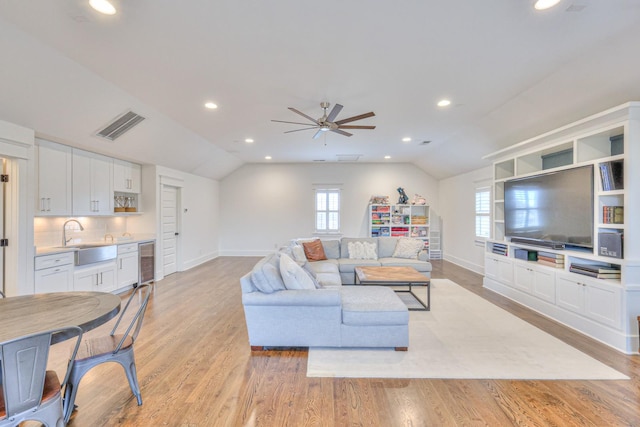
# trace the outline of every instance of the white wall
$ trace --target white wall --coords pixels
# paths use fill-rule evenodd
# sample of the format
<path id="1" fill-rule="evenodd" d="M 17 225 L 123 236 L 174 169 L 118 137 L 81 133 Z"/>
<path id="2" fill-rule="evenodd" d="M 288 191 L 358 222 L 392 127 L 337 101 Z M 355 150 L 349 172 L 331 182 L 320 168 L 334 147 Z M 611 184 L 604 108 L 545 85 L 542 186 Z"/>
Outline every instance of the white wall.
<path id="1" fill-rule="evenodd" d="M 403 187 L 411 200 L 416 192 L 425 197 L 434 210 L 438 212 L 438 185 L 436 180 L 414 165 L 393 163 L 389 164 L 341 164 L 332 163 L 328 164 L 246 164 L 222 180 L 220 188 L 220 247 L 221 255 L 261 255 L 269 252 L 293 238 L 312 236 L 314 229 L 314 184 L 342 184 L 341 229 L 343 235 L 351 237 L 367 236 L 368 232 L 368 202 L 371 195 L 388 195 L 393 203 L 398 199 L 397 187 Z"/>
<path id="2" fill-rule="evenodd" d="M 484 270 L 484 253 L 483 246 L 475 241 L 475 188 L 485 186 L 491 186 L 492 178 L 492 170 L 490 166 L 439 181 L 439 191 L 442 196 L 440 200 L 440 213 L 443 219 L 442 224 L 443 253 L 445 259 L 482 274 Z"/>

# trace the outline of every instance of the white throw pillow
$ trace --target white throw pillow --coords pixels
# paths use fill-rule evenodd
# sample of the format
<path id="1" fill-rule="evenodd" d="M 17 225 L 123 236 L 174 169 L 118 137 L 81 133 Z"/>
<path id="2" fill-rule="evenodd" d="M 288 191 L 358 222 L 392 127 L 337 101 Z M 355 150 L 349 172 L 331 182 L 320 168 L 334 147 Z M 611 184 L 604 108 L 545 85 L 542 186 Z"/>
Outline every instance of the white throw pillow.
<path id="1" fill-rule="evenodd" d="M 305 255 L 303 246 L 299 244 L 294 244 L 291 248 L 292 253 L 292 257 L 296 262 L 300 266 L 304 265 L 307 261 L 307 259 Z"/>
<path id="2" fill-rule="evenodd" d="M 377 260 L 377 247 L 375 243 L 371 242 L 349 242 L 348 245 L 349 259 L 358 259 Z"/>
<path id="3" fill-rule="evenodd" d="M 292 258 L 285 254 L 280 255 L 280 271 L 286 288 L 290 290 L 299 289 L 316 289 L 315 285 L 307 272 L 302 269 Z"/>
<path id="4" fill-rule="evenodd" d="M 400 237 L 396 245 L 394 252 L 392 256 L 396 258 L 418 259 L 418 254 L 420 250 L 422 250 L 424 244 L 421 240 L 404 237 Z"/>
<path id="5" fill-rule="evenodd" d="M 376 243 L 372 242 L 363 242 L 364 252 L 365 259 L 376 260 L 378 259 L 377 248 L 377 247 Z"/>

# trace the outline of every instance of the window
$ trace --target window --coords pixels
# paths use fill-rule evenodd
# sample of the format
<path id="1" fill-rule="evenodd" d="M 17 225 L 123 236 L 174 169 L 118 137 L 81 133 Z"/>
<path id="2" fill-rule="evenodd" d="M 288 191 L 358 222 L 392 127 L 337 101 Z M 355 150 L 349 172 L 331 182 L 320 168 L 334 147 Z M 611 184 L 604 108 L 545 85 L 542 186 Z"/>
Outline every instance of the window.
<path id="1" fill-rule="evenodd" d="M 315 227 L 317 233 L 336 233 L 340 231 L 340 190 L 336 189 L 316 189 L 315 194 Z"/>
<path id="2" fill-rule="evenodd" d="M 486 239 L 490 238 L 490 187 L 483 187 L 481 188 L 477 188 L 475 194 L 475 233 L 477 238 L 482 238 Z"/>

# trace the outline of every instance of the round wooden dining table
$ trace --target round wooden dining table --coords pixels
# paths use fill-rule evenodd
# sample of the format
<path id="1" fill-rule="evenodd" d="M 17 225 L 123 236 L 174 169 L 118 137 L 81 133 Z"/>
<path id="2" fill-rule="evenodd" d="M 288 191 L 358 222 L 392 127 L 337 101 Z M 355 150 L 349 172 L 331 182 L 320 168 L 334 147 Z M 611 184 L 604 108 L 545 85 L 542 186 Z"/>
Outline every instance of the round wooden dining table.
<path id="1" fill-rule="evenodd" d="M 61 327 L 72 326 L 78 326 L 85 332 L 103 324 L 117 315 L 120 310 L 121 300 L 119 296 L 110 293 L 98 292 L 61 292 L 11 297 L 0 299 L 0 343 L 16 338 Z M 59 334 L 52 337 L 52 343 L 60 342 L 70 337 Z"/>

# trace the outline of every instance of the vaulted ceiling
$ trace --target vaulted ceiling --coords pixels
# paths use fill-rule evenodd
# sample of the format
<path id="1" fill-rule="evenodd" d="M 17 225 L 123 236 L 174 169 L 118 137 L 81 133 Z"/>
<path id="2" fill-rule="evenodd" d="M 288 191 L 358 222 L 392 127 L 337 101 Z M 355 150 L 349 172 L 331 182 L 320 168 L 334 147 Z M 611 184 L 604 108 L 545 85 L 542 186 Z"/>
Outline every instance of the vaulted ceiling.
<path id="1" fill-rule="evenodd" d="M 354 0 L 311 2 L 296 0 L 263 1 L 255 0 L 112 0 L 119 13 L 111 16 L 97 14 L 85 0 L 0 0 L 0 119 L 35 129 L 41 136 L 86 149 L 142 163 L 152 163 L 219 180 L 244 163 L 336 161 L 381 162 L 412 162 L 439 179 L 485 166 L 483 155 L 610 107 L 640 98 L 640 0 L 564 0 L 552 10 L 536 12 L 532 0 L 410 0 L 401 2 Z M 314 130 L 283 133 L 300 127 L 270 120 L 305 122 L 286 107 L 293 107 L 316 119 L 322 115 L 321 101 L 345 105 L 338 119 L 374 111 L 376 116 L 350 124 L 376 125 L 376 130 L 354 130 L 352 138 L 329 132 L 313 140 Z M 143 115 L 147 119 L 113 142 L 96 137 L 95 132 L 127 109 Z M 435 103 L 445 97 L 453 103 L 441 109 Z M 214 111 L 203 107 L 207 100 L 219 105 Z"/>

